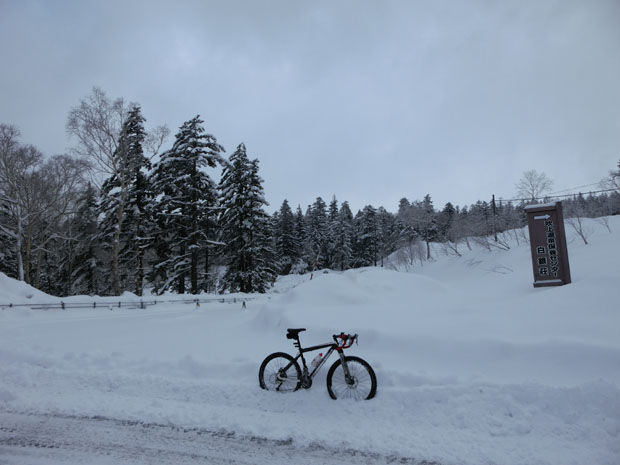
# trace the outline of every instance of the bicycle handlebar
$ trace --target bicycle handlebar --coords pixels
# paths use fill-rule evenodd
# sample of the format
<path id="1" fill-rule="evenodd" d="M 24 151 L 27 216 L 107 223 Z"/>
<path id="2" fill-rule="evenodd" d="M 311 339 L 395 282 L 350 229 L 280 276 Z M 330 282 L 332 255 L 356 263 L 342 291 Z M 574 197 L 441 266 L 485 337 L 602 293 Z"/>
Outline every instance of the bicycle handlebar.
<path id="1" fill-rule="evenodd" d="M 350 335 L 352 334 L 346 334 L 342 332 L 338 335 L 333 335 L 333 338 L 337 345 L 337 349 L 340 350 L 348 348 L 352 346 L 354 342 L 357 342 L 358 334 Z"/>

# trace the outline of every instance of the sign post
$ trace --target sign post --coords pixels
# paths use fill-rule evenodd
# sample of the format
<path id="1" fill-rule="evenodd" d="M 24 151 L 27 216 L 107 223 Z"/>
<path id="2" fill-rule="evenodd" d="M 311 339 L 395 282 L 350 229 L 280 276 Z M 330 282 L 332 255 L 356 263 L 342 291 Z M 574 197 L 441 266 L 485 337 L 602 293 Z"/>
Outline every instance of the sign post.
<path id="1" fill-rule="evenodd" d="M 527 214 L 534 279 L 533 287 L 556 286 L 570 283 L 571 279 L 561 202 L 547 204 L 526 206 L 525 210 Z"/>

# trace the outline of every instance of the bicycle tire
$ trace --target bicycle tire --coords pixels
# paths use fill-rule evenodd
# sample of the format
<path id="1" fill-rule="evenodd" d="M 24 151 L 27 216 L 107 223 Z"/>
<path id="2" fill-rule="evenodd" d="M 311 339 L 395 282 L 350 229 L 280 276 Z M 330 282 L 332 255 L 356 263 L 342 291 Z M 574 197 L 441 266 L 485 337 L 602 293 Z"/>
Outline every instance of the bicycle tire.
<path id="1" fill-rule="evenodd" d="M 291 355 L 281 352 L 277 352 L 271 354 L 265 358 L 260 367 L 259 372 L 259 384 L 262 389 L 269 390 L 273 390 L 279 392 L 292 392 L 298 390 L 301 385 L 301 370 L 299 365 Z M 281 373 L 280 370 L 290 364 L 286 372 Z"/>
<path id="2" fill-rule="evenodd" d="M 376 395 L 377 383 L 376 376 L 371 366 L 364 360 L 355 356 L 346 356 L 345 360 L 350 373 L 353 379 L 351 383 L 346 382 L 341 360 L 337 360 L 330 368 L 327 375 L 327 387 L 329 395 L 332 399 L 345 398 L 351 398 L 357 400 L 367 400 L 371 399 Z"/>

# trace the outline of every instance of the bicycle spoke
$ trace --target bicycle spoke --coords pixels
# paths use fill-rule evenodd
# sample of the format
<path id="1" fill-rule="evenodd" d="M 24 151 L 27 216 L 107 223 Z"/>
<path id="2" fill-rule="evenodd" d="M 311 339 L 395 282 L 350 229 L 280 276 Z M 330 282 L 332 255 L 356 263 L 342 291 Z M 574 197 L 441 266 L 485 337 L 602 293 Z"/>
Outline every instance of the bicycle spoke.
<path id="1" fill-rule="evenodd" d="M 288 363 L 287 359 L 275 358 L 266 365 L 264 372 L 264 376 L 266 388 L 270 390 L 275 390 L 280 392 L 295 391 L 298 381 L 295 368 L 291 365 L 285 372 L 284 369 Z"/>
<path id="2" fill-rule="evenodd" d="M 354 361 L 349 361 L 347 364 L 350 375 L 350 382 L 348 383 L 345 378 L 345 374 L 342 365 L 338 366 L 332 378 L 332 389 L 338 398 L 360 400 L 366 399 L 370 394 L 372 387 L 372 380 L 369 373 L 364 366 Z"/>

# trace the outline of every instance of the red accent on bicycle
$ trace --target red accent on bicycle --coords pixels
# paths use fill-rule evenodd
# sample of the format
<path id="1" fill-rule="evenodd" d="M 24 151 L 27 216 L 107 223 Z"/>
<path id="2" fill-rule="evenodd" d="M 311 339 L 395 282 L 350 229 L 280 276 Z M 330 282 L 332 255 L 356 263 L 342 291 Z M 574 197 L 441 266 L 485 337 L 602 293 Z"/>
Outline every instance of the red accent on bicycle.
<path id="1" fill-rule="evenodd" d="M 336 342 L 337 346 L 334 350 L 341 351 L 344 349 L 350 348 L 357 339 L 357 334 L 352 336 L 348 334 L 341 333 L 341 334 L 332 336 Z"/>

